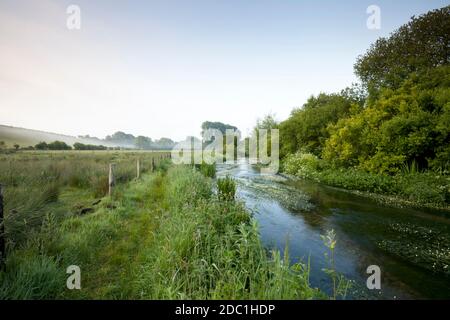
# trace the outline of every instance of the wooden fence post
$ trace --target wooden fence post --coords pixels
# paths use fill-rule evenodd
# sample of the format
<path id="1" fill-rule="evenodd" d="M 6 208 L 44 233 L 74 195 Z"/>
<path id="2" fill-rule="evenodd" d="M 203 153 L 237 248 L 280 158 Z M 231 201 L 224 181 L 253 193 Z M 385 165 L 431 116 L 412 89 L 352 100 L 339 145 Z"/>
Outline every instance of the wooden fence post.
<path id="1" fill-rule="evenodd" d="M 2 270 L 5 268 L 6 254 L 5 232 L 4 223 L 4 212 L 3 193 L 2 186 L 0 183 L 0 270 Z"/>
<path id="2" fill-rule="evenodd" d="M 155 162 L 153 156 L 152 158 L 152 162 L 151 171 L 154 172 L 155 166 Z"/>
<path id="3" fill-rule="evenodd" d="M 137 159 L 137 179 L 141 178 L 140 177 L 140 161 L 141 160 Z"/>
<path id="4" fill-rule="evenodd" d="M 108 193 L 110 197 L 111 197 L 113 190 L 114 186 L 115 186 L 114 169 L 114 164 L 110 164 L 109 169 L 109 193 Z"/>

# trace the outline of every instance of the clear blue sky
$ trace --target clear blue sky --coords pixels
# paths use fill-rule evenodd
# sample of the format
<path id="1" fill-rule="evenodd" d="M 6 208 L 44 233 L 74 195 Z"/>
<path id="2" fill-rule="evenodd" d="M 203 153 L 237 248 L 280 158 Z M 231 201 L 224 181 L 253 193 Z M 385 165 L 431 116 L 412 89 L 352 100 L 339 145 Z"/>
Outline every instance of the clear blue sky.
<path id="1" fill-rule="evenodd" d="M 387 35 L 411 17 L 450 4 L 442 0 L 371 1 L 300 1 L 271 0 L 149 1 L 74 0 L 68 1 L 32 0 L 1 0 L 0 5 L 0 123 L 69 134 L 89 134 L 102 137 L 117 130 L 154 137 L 164 136 L 181 139 L 190 134 L 198 135 L 201 122 L 206 120 L 226 122 L 238 126 L 244 133 L 253 126 L 257 118 L 273 111 L 280 120 L 286 119 L 293 108 L 302 105 L 311 94 L 338 91 L 356 81 L 353 71 L 354 62 L 378 37 Z M 81 10 L 81 30 L 67 30 L 66 24 L 68 4 L 77 4 Z M 367 7 L 373 4 L 381 8 L 381 30 L 370 30 L 366 28 Z"/>

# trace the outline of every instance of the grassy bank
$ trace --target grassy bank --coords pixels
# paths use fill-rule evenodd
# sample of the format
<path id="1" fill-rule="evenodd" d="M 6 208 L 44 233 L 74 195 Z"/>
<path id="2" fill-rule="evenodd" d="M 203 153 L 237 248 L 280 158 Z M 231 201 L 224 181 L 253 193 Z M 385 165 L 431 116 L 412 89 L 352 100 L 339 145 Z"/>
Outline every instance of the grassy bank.
<path id="1" fill-rule="evenodd" d="M 6 154 L 0 154 L 0 182 L 3 186 L 5 201 L 5 228 L 9 249 L 22 245 L 35 230 L 40 228 L 46 216 L 51 213 L 58 222 L 69 216 L 80 214 L 83 209 L 93 208 L 92 203 L 106 195 L 108 191 L 108 178 L 109 164 L 114 162 L 116 183 L 119 185 L 127 183 L 136 177 L 136 162 L 139 158 L 141 173 L 150 172 L 153 160 L 157 165 L 164 153 L 156 152 L 91 151 L 39 151 L 21 152 Z"/>
<path id="2" fill-rule="evenodd" d="M 425 172 L 421 172 L 413 167 L 406 167 L 399 173 L 395 175 L 379 174 L 374 174 L 355 168 L 337 168 L 330 165 L 325 161 L 311 154 L 299 153 L 285 157 L 283 164 L 283 171 L 296 177 L 309 179 L 332 186 L 341 188 L 374 198 L 381 202 L 399 206 L 424 207 L 443 209 L 450 210 L 450 176 L 436 172 L 429 171 Z"/>
<path id="3" fill-rule="evenodd" d="M 220 200 L 212 191 L 212 180 L 189 168 L 176 167 L 153 174 L 146 175 L 139 181 L 135 181 L 119 186 L 113 200 L 104 198 L 95 211 L 85 215 L 73 215 L 59 222 L 51 216 L 47 216 L 39 230 L 20 247 L 10 252 L 6 272 L 0 274 L 0 298 L 37 299 L 65 298 L 179 299 L 308 299 L 322 296 L 318 291 L 309 287 L 307 266 L 299 264 L 289 267 L 288 257 L 281 257 L 278 251 L 268 252 L 261 246 L 256 226 L 242 204 L 232 201 Z M 70 265 L 78 265 L 81 269 L 81 290 L 66 290 L 66 268 Z"/>

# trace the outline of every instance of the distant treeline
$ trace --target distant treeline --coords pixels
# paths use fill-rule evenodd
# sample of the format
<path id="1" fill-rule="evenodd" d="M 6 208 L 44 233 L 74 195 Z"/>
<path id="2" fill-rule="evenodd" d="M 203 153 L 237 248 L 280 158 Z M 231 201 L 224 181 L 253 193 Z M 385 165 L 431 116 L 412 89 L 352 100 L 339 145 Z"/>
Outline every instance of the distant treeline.
<path id="1" fill-rule="evenodd" d="M 123 131 L 118 131 L 112 135 L 108 135 L 104 140 L 99 140 L 105 142 L 109 144 L 114 144 L 130 148 L 134 148 L 144 150 L 151 150 L 172 149 L 176 142 L 168 138 L 162 138 L 154 140 L 152 138 L 144 136 L 136 136 L 122 132 Z M 83 136 L 83 138 L 91 138 L 88 136 Z"/>
<path id="2" fill-rule="evenodd" d="M 50 143 L 42 142 L 39 143 L 34 146 L 35 151 L 36 150 L 73 150 L 71 149 L 78 150 L 102 150 L 115 149 L 113 148 L 109 148 L 105 146 L 101 145 L 96 145 L 79 143 L 75 143 L 72 147 L 64 142 L 60 141 L 55 141 Z"/>
<path id="3" fill-rule="evenodd" d="M 33 147 L 28 147 L 24 149 L 33 150 L 87 150 L 115 150 L 122 149 L 119 147 L 108 147 L 101 145 L 97 145 L 78 143 L 74 143 L 73 147 L 61 141 L 55 141 L 50 143 L 42 142 L 41 142 L 37 144 Z"/>

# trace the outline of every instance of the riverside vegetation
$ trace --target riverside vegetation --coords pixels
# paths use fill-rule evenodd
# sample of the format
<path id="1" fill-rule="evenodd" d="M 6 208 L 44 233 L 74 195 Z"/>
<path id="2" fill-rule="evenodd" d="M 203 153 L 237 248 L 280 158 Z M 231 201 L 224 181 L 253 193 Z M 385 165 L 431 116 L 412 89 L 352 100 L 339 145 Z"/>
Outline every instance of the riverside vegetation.
<path id="1" fill-rule="evenodd" d="M 397 202 L 415 206 L 426 206 L 450 209 L 450 58 L 448 49 L 450 24 L 450 5 L 418 17 L 413 17 L 411 21 L 397 30 L 388 37 L 377 40 L 364 55 L 360 56 L 355 65 L 355 72 L 362 82 L 333 95 L 323 93 L 311 98 L 300 108 L 294 110 L 288 119 L 278 124 L 270 116 L 257 125 L 261 128 L 280 128 L 280 144 L 284 171 L 302 178 L 310 178 L 323 183 L 342 188 L 385 195 Z"/>
<path id="2" fill-rule="evenodd" d="M 260 243 L 257 226 L 241 202 L 232 200 L 235 188 L 230 177 L 214 191 L 212 179 L 186 166 L 173 167 L 167 160 L 159 161 L 156 172 L 144 174 L 140 180 L 132 180 L 131 174 L 123 178 L 126 182 L 118 185 L 112 197 L 103 197 L 93 211 L 83 215 L 69 209 L 75 196 L 91 201 L 98 190 L 95 183 L 90 184 L 98 166 L 104 169 L 96 154 L 31 154 L 27 157 L 59 157 L 59 161 L 34 162 L 35 183 L 30 184 L 25 176 L 15 181 L 18 195 L 33 192 L 36 198 L 44 199 L 45 209 L 40 208 L 41 220 L 31 219 L 39 214 L 31 211 L 32 205 L 20 208 L 21 212 L 11 214 L 6 221 L 9 248 L 5 271 L 0 273 L 0 299 L 100 298 L 179 299 L 298 299 L 323 298 L 323 294 L 308 285 L 308 265 L 300 263 L 290 265 L 288 255 L 282 256 L 275 250 L 267 252 Z M 70 265 L 77 265 L 81 268 L 82 290 L 67 290 L 66 285 L 66 268 Z M 27 219 L 35 225 L 25 234 L 12 226 Z M 114 157 L 124 160 L 136 157 L 135 153 L 115 154 L 101 154 L 100 159 Z M 69 165 L 77 156 L 83 158 L 84 168 Z M 49 177 L 58 181 L 56 192 L 47 190 L 43 177 L 47 177 L 46 184 L 55 188 Z M 28 162 L 9 163 L 18 173 Z M 50 165 L 53 175 L 45 171 Z M 9 204 L 6 212 L 11 211 L 14 206 Z M 36 189 L 25 190 L 28 184 Z M 79 181 L 71 187 L 70 181 Z M 68 173 L 64 169 L 76 168 Z M 9 200 L 11 193 L 7 193 L 5 198 Z M 21 228 L 29 223 L 22 222 Z M 16 219 L 20 213 L 23 219 Z M 226 195 L 225 199 L 217 194 Z"/>

